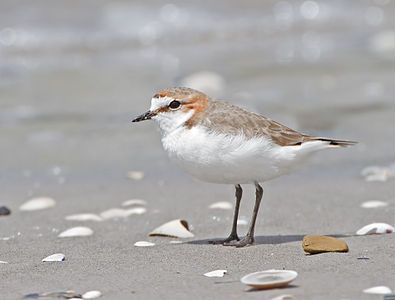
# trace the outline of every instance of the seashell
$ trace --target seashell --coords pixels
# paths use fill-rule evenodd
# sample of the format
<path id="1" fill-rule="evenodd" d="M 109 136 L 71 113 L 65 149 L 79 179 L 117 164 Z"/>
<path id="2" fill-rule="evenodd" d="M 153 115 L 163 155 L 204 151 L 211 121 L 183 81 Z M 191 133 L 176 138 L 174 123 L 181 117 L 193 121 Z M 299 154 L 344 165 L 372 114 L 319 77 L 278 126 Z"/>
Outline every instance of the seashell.
<path id="1" fill-rule="evenodd" d="M 388 206 L 388 203 L 382 201 L 374 200 L 372 201 L 367 201 L 362 203 L 361 206 L 363 208 L 376 208 Z"/>
<path id="2" fill-rule="evenodd" d="M 98 298 L 102 296 L 102 293 L 100 291 L 94 290 L 93 291 L 89 291 L 85 293 L 82 295 L 82 299 L 93 299 Z"/>
<path id="3" fill-rule="evenodd" d="M 140 171 L 130 171 L 127 173 L 127 177 L 130 179 L 135 180 L 140 180 L 144 178 L 144 173 Z"/>
<path id="4" fill-rule="evenodd" d="M 5 206 L 1 206 L 0 209 L 0 216 L 4 216 L 12 214 L 11 213 L 10 209 Z"/>
<path id="5" fill-rule="evenodd" d="M 373 287 L 363 290 L 364 293 L 371 294 L 379 294 L 381 295 L 390 294 L 392 293 L 391 289 L 385 286 L 376 286 L 374 287 Z"/>
<path id="6" fill-rule="evenodd" d="M 171 244 L 182 244 L 183 242 L 182 241 L 174 240 L 169 242 Z"/>
<path id="7" fill-rule="evenodd" d="M 62 238 L 67 237 L 76 237 L 89 236 L 93 234 L 93 230 L 87 227 L 74 227 L 62 232 L 57 236 Z"/>
<path id="8" fill-rule="evenodd" d="M 140 199 L 129 199 L 131 200 L 127 200 L 122 203 L 122 206 L 127 206 L 138 205 L 142 205 L 142 206 L 147 204 L 148 203 L 144 200 Z"/>
<path id="9" fill-rule="evenodd" d="M 95 214 L 87 213 L 83 213 L 85 214 L 78 214 L 66 216 L 65 219 L 71 221 L 102 221 L 102 218 L 99 216 Z"/>
<path id="10" fill-rule="evenodd" d="M 200 90 L 208 94 L 215 96 L 219 96 L 222 92 L 225 86 L 225 82 L 224 78 L 220 75 L 214 72 L 210 71 L 200 71 L 191 74 L 182 79 L 179 86 L 187 86 L 195 89 Z"/>
<path id="11" fill-rule="evenodd" d="M 137 215 L 143 214 L 146 212 L 146 208 L 142 207 L 137 207 L 135 208 L 127 209 L 113 208 L 105 211 L 100 214 L 101 218 L 106 219 L 121 218 L 125 218 L 129 216 L 135 214 L 139 214 Z"/>
<path id="12" fill-rule="evenodd" d="M 237 225 L 248 225 L 248 219 L 247 221 L 246 217 L 241 216 L 237 221 Z"/>
<path id="13" fill-rule="evenodd" d="M 70 299 L 68 300 L 75 299 L 81 299 L 82 296 L 73 291 L 66 291 L 64 292 L 47 292 L 39 294 L 40 293 L 34 293 L 28 294 L 23 297 L 23 299 L 30 299 L 47 298 L 66 299 Z"/>
<path id="14" fill-rule="evenodd" d="M 155 246 L 155 243 L 144 241 L 139 241 L 135 243 L 134 246 L 139 247 L 148 247 Z"/>
<path id="15" fill-rule="evenodd" d="M 227 270 L 213 270 L 215 271 L 208 272 L 204 274 L 203 275 L 207 277 L 223 277 L 227 272 Z"/>
<path id="16" fill-rule="evenodd" d="M 218 202 L 214 203 L 209 206 L 210 209 L 218 209 L 231 210 L 233 207 L 232 203 L 224 201 L 220 202 Z"/>
<path id="17" fill-rule="evenodd" d="M 392 233 L 395 230 L 394 227 L 388 224 L 384 223 L 373 223 L 363 227 L 356 232 L 357 235 L 361 235 L 378 234 Z"/>
<path id="18" fill-rule="evenodd" d="M 52 255 L 51 255 L 43 259 L 42 262 L 55 262 L 64 261 L 65 259 L 65 255 L 61 253 L 57 253 Z"/>
<path id="19" fill-rule="evenodd" d="M 283 294 L 285 295 L 281 295 L 271 299 L 272 300 L 293 300 L 296 299 L 292 296 L 294 295 L 287 294 Z"/>
<path id="20" fill-rule="evenodd" d="M 4 261 L 0 261 L 0 264 L 8 264 L 8 262 Z"/>
<path id="21" fill-rule="evenodd" d="M 188 222 L 185 220 L 177 219 L 168 222 L 160 226 L 155 229 L 150 233 L 149 232 L 149 236 L 163 236 L 170 237 L 183 238 L 187 238 L 194 237 L 194 234 L 189 231 Z"/>
<path id="22" fill-rule="evenodd" d="M 56 203 L 54 199 L 46 197 L 40 197 L 38 198 L 34 198 L 26 202 L 20 206 L 20 210 L 25 211 L 29 211 L 40 210 L 48 208 L 55 206 Z"/>
<path id="23" fill-rule="evenodd" d="M 266 289 L 282 287 L 287 285 L 297 277 L 297 272 L 290 270 L 265 270 L 267 271 L 262 271 L 249 274 L 241 278 L 241 282 L 256 289 Z"/>

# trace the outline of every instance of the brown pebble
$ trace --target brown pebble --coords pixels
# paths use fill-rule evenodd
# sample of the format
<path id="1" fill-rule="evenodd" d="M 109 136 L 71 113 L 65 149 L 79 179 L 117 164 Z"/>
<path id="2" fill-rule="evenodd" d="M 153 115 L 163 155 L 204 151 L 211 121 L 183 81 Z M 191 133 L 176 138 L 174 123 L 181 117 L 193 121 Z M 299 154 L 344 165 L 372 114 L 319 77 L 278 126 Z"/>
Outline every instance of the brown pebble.
<path id="1" fill-rule="evenodd" d="M 303 238 L 303 244 L 302 244 L 304 251 L 311 254 L 315 254 L 327 252 L 348 252 L 349 250 L 348 245 L 342 240 L 332 237 L 328 236 L 312 235 L 308 235 Z"/>

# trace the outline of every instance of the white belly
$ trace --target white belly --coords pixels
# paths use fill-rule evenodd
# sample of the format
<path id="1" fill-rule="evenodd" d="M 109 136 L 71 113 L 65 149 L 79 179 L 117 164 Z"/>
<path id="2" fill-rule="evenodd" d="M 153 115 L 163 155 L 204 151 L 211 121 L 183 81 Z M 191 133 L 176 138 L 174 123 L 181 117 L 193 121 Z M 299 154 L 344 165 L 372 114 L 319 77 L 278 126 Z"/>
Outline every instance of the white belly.
<path id="1" fill-rule="evenodd" d="M 243 135 L 231 136 L 223 134 L 214 134 L 209 132 L 203 127 L 198 126 L 188 129 L 183 127 L 171 132 L 163 137 L 162 141 L 164 148 L 168 153 L 171 159 L 178 163 L 182 168 L 195 177 L 203 181 L 218 183 L 240 184 L 244 183 L 263 182 L 274 178 L 288 172 L 294 164 L 295 155 L 294 151 L 284 151 L 284 147 L 280 147 L 271 143 L 268 139 L 262 138 L 246 139 Z"/>

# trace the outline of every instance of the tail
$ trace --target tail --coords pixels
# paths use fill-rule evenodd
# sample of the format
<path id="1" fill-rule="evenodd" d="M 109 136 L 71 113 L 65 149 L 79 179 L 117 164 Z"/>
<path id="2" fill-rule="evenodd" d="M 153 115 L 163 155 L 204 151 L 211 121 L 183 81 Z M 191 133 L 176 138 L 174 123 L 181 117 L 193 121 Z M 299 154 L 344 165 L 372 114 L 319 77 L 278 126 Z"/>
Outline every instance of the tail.
<path id="1" fill-rule="evenodd" d="M 327 143 L 331 146 L 338 147 L 347 147 L 352 146 L 358 143 L 359 142 L 354 141 L 342 140 L 332 139 L 326 138 L 316 137 L 310 140 L 318 141 L 329 142 Z"/>

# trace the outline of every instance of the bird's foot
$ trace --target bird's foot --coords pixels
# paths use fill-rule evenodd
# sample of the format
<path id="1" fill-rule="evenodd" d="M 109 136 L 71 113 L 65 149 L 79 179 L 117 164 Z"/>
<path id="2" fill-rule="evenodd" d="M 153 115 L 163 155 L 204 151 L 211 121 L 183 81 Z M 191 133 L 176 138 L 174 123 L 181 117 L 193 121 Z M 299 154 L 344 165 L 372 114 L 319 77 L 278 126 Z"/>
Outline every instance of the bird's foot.
<path id="1" fill-rule="evenodd" d="M 254 242 L 254 238 L 250 236 L 246 235 L 248 236 L 246 236 L 240 240 L 235 240 L 228 242 L 223 245 L 228 246 L 235 246 L 237 248 L 246 247 L 244 246 L 252 245 Z"/>
<path id="2" fill-rule="evenodd" d="M 227 244 L 232 242 L 236 242 L 240 240 L 237 234 L 231 234 L 228 238 L 219 240 L 213 240 L 208 242 L 211 244 L 217 244 L 215 245 L 221 244 L 227 246 Z"/>

